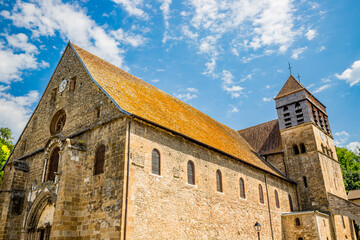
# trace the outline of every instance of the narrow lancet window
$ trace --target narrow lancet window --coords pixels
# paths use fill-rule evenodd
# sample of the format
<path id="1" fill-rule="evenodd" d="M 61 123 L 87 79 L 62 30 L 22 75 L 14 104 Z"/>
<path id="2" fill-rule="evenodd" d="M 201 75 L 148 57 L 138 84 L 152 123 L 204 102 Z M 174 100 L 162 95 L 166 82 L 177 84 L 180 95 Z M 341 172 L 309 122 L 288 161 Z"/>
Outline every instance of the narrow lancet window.
<path id="1" fill-rule="evenodd" d="M 305 143 L 300 143 L 300 147 L 301 153 L 306 153 L 306 148 L 304 144 Z"/>
<path id="2" fill-rule="evenodd" d="M 293 207 L 292 198 L 290 194 L 288 195 L 289 201 L 289 205 L 291 213 L 293 211 L 294 211 Z"/>
<path id="3" fill-rule="evenodd" d="M 221 171 L 219 170 L 217 170 L 216 173 L 216 177 L 217 191 L 219 192 L 223 192 L 222 177 Z"/>
<path id="4" fill-rule="evenodd" d="M 275 192 L 275 197 L 276 207 L 279 208 L 280 208 L 279 198 L 277 190 L 275 190 L 274 194 Z"/>
<path id="5" fill-rule="evenodd" d="M 304 187 L 307 188 L 308 186 L 307 180 L 306 176 L 303 176 Z"/>
<path id="6" fill-rule="evenodd" d="M 58 167 L 60 155 L 59 154 L 60 149 L 61 148 L 57 147 L 52 151 L 50 158 L 48 171 L 47 180 L 54 181 L 55 179 L 55 172 L 59 171 L 58 170 Z"/>
<path id="7" fill-rule="evenodd" d="M 260 203 L 262 203 L 263 205 L 264 202 L 263 189 L 261 184 L 259 184 L 259 199 Z"/>
<path id="8" fill-rule="evenodd" d="M 240 197 L 244 199 L 246 198 L 245 191 L 245 186 L 243 178 L 240 178 L 239 182 L 240 186 Z"/>
<path id="9" fill-rule="evenodd" d="M 160 154 L 158 150 L 157 149 L 153 149 L 152 154 L 152 173 L 155 174 L 160 175 Z"/>
<path id="10" fill-rule="evenodd" d="M 95 156 L 94 171 L 94 175 L 96 175 L 104 173 L 104 169 L 105 155 L 105 145 L 100 145 L 96 151 Z"/>
<path id="11" fill-rule="evenodd" d="M 195 185 L 195 170 L 194 163 L 192 161 L 188 161 L 187 168 L 188 184 L 190 184 Z"/>
<path id="12" fill-rule="evenodd" d="M 293 147 L 294 155 L 298 155 L 300 153 L 299 149 L 297 145 L 293 145 Z"/>

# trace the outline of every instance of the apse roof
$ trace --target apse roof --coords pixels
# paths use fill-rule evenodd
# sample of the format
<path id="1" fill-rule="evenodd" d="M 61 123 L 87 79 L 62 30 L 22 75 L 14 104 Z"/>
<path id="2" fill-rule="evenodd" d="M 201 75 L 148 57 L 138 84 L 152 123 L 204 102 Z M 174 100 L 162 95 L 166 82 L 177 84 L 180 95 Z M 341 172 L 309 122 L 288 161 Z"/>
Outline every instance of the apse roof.
<path id="1" fill-rule="evenodd" d="M 270 121 L 254 126 L 244 129 L 238 131 L 245 140 L 258 152 L 262 155 L 264 155 L 281 152 L 282 150 L 281 137 L 280 132 L 279 123 L 277 119 Z"/>

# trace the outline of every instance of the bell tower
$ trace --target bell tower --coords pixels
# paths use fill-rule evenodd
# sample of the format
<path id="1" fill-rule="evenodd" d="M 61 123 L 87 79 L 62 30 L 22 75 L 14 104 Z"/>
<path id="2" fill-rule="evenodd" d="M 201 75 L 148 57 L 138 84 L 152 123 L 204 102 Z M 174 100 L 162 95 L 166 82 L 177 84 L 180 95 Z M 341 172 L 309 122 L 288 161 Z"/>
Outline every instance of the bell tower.
<path id="1" fill-rule="evenodd" d="M 288 79 L 278 94 L 275 98 L 281 137 L 288 178 L 289 177 L 298 183 L 299 203 L 302 211 L 315 210 L 330 213 L 329 205 L 328 192 L 340 197 L 346 199 L 346 195 L 340 167 L 336 155 L 334 143 L 330 128 L 325 106 L 317 99 L 298 81 L 291 74 Z"/>

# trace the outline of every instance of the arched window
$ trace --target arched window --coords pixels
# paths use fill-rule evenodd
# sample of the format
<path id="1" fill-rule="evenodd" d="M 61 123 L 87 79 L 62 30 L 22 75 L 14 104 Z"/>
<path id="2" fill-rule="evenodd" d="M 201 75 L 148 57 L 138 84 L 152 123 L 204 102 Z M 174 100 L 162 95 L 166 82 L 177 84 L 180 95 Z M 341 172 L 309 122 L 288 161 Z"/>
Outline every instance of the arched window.
<path id="1" fill-rule="evenodd" d="M 325 155 L 326 153 L 325 148 L 323 144 L 321 144 L 322 151 Z"/>
<path id="2" fill-rule="evenodd" d="M 307 188 L 308 187 L 307 180 L 306 176 L 303 176 L 304 187 Z"/>
<path id="3" fill-rule="evenodd" d="M 216 177 L 217 191 L 219 192 L 223 192 L 222 179 L 222 175 L 220 170 L 217 170 L 216 173 Z"/>
<path id="4" fill-rule="evenodd" d="M 299 149 L 297 145 L 293 145 L 293 147 L 294 155 L 298 155 L 300 153 L 299 150 Z"/>
<path id="5" fill-rule="evenodd" d="M 301 105 L 297 102 L 295 105 L 295 109 L 297 109 L 301 108 Z"/>
<path id="6" fill-rule="evenodd" d="M 66 115 L 64 110 L 58 110 L 60 111 L 56 112 L 50 124 L 50 133 L 53 134 L 51 135 L 60 133 L 63 129 L 65 125 L 66 119 Z"/>
<path id="7" fill-rule="evenodd" d="M 240 197 L 245 199 L 246 198 L 245 191 L 245 186 L 243 178 L 240 178 L 239 182 L 240 188 Z"/>
<path id="8" fill-rule="evenodd" d="M 300 147 L 301 153 L 306 153 L 306 148 L 304 144 L 305 143 L 300 143 Z"/>
<path id="9" fill-rule="evenodd" d="M 274 194 L 275 192 L 275 197 L 276 207 L 279 208 L 280 208 L 279 198 L 277 190 L 275 190 Z"/>
<path id="10" fill-rule="evenodd" d="M 296 218 L 295 221 L 296 226 L 300 226 L 300 219 L 298 218 Z"/>
<path id="11" fill-rule="evenodd" d="M 332 151 L 328 148 L 326 148 L 327 154 L 327 156 L 331 157 L 330 156 L 330 151 Z"/>
<path id="12" fill-rule="evenodd" d="M 303 238 L 301 237 L 299 237 L 298 240 L 303 240 Z"/>
<path id="13" fill-rule="evenodd" d="M 259 184 L 259 199 L 260 203 L 262 203 L 263 205 L 264 202 L 263 189 L 261 184 Z"/>
<path id="14" fill-rule="evenodd" d="M 59 159 L 60 155 L 59 154 L 60 149 L 61 148 L 57 147 L 52 151 L 50 158 L 48 171 L 47 180 L 54 181 L 55 179 L 55 172 L 59 171 L 58 170 Z"/>
<path id="15" fill-rule="evenodd" d="M 153 149 L 152 154 L 152 173 L 155 174 L 160 175 L 160 166 L 161 168 L 160 159 L 160 154 L 158 150 L 157 149 Z"/>
<path id="16" fill-rule="evenodd" d="M 288 111 L 288 107 L 286 106 L 284 106 L 283 110 L 284 112 Z"/>
<path id="17" fill-rule="evenodd" d="M 187 168 L 188 184 L 190 184 L 195 185 L 195 170 L 194 163 L 192 161 L 188 161 Z"/>
<path id="18" fill-rule="evenodd" d="M 288 195 L 289 201 L 289 203 L 290 211 L 294 211 L 293 207 L 292 198 L 290 194 Z"/>
<path id="19" fill-rule="evenodd" d="M 105 155 L 105 145 L 100 145 L 97 149 L 95 155 L 94 172 L 93 174 L 96 175 L 104 173 L 104 169 Z"/>

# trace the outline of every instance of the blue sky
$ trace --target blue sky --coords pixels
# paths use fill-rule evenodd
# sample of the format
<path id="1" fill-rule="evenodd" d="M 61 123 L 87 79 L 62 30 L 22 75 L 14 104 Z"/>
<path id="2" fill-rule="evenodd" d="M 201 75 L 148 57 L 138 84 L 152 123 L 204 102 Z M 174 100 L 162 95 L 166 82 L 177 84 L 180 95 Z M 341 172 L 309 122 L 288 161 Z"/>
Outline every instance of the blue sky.
<path id="1" fill-rule="evenodd" d="M 89 51 L 188 103 L 219 121 L 237 130 L 277 118 L 273 99 L 289 76 L 288 61 L 292 66 L 292 73 L 296 77 L 300 74 L 301 83 L 326 105 L 331 128 L 337 145 L 352 148 L 360 144 L 360 16 L 360 1 L 326 1 L 256 0 L 186 0 L 182 1 L 162 0 L 151 1 L 143 0 L 112 0 L 90 1 L 33 0 L 29 1 L 0 1 L 0 22 L 1 26 L 0 41 L 0 127 L 10 127 L 17 139 L 46 86 L 69 40 Z"/>

